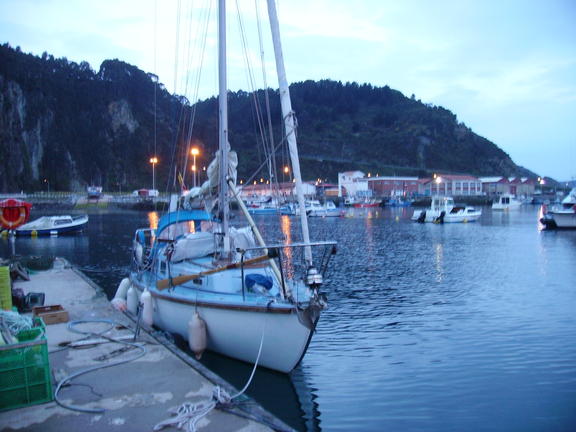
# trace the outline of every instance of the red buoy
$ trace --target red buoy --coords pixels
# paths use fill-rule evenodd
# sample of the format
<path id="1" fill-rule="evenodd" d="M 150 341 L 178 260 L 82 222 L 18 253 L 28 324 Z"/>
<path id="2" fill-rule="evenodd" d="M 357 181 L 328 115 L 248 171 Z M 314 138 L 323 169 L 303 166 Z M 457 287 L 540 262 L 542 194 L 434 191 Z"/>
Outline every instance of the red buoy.
<path id="1" fill-rule="evenodd" d="M 10 230 L 15 229 L 27 222 L 29 218 L 32 204 L 24 201 L 10 198 L 2 201 L 0 201 L 0 224 L 2 228 Z"/>

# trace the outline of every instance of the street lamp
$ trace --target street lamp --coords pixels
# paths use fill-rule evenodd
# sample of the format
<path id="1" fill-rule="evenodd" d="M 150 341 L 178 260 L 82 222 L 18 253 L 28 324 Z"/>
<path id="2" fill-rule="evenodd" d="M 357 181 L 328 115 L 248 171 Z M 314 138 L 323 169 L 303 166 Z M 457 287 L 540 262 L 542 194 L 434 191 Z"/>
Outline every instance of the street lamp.
<path id="1" fill-rule="evenodd" d="M 195 147 L 191 149 L 191 153 L 193 157 L 193 163 L 192 167 L 193 175 L 193 186 L 196 187 L 196 170 L 197 172 L 196 163 L 196 156 L 199 155 L 199 151 L 198 148 Z"/>
<path id="2" fill-rule="evenodd" d="M 440 184 L 442 180 L 440 176 L 437 176 L 435 173 L 435 177 L 434 180 L 437 185 L 437 193 L 439 197 L 440 195 Z"/>
<path id="3" fill-rule="evenodd" d="M 155 166 L 158 162 L 158 158 L 154 156 L 155 157 L 150 158 L 150 163 L 152 164 L 153 170 L 153 179 L 152 190 L 155 190 Z"/>

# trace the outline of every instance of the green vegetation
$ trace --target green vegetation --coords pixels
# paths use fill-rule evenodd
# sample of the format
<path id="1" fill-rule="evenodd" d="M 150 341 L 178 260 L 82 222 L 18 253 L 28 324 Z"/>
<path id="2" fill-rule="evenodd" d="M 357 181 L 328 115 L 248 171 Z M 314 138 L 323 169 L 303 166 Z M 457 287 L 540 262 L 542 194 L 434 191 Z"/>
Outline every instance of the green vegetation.
<path id="1" fill-rule="evenodd" d="M 170 95 L 156 77 L 119 60 L 106 60 L 95 72 L 86 61 L 79 64 L 44 53 L 40 58 L 5 45 L 0 46 L 0 170 L 0 192 L 43 190 L 83 190 L 87 184 L 102 185 L 106 191 L 129 190 L 149 185 L 151 176 L 150 156 L 156 153 L 160 161 L 156 169 L 156 183 L 162 191 L 166 184 L 175 185 L 173 176 L 190 140 L 200 140 L 203 152 L 198 166 L 207 165 L 217 146 L 217 99 L 213 98 L 199 102 L 193 109 L 185 97 Z M 296 83 L 291 86 L 292 103 L 298 118 L 298 138 L 304 179 L 321 178 L 336 182 L 337 172 L 357 169 L 376 174 L 427 175 L 432 171 L 463 173 L 478 175 L 534 175 L 527 170 L 515 165 L 508 155 L 488 140 L 475 134 L 446 109 L 421 103 L 390 88 L 322 80 Z M 248 178 L 263 163 L 263 154 L 253 145 L 258 136 L 254 121 L 253 96 L 243 91 L 229 94 L 230 142 L 239 155 L 239 178 Z M 277 91 L 270 90 L 271 116 L 278 124 L 281 117 Z M 264 91 L 259 91 L 256 97 L 264 107 Z M 195 126 L 191 135 L 186 131 L 193 117 Z M 286 155 L 279 151 L 278 164 L 284 164 Z M 280 125 L 274 132 L 275 141 L 280 141 Z"/>

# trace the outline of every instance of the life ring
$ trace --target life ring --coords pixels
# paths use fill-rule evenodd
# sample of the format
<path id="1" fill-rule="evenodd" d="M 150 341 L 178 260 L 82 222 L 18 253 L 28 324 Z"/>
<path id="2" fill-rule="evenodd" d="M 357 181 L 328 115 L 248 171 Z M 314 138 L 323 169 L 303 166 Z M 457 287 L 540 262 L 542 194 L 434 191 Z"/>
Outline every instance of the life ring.
<path id="1" fill-rule="evenodd" d="M 0 213 L 0 224 L 6 228 L 10 229 L 15 228 L 23 224 L 27 218 L 27 214 L 26 207 L 22 206 L 23 207 L 11 208 L 4 208 Z M 18 216 L 16 220 L 10 220 L 6 218 L 5 213 L 12 215 L 14 210 L 18 211 Z"/>

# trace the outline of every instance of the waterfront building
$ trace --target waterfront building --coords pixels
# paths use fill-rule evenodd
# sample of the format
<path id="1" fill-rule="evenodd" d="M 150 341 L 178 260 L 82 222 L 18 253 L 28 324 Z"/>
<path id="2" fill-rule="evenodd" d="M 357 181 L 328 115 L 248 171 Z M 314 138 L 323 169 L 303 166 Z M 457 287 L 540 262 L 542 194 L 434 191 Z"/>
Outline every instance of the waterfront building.
<path id="1" fill-rule="evenodd" d="M 480 177 L 480 181 L 482 182 L 482 190 L 485 195 L 491 196 L 505 194 L 510 194 L 510 187 L 508 178 L 500 176 L 495 176 L 493 177 Z"/>
<path id="2" fill-rule="evenodd" d="M 338 174 L 338 197 L 344 197 L 367 196 L 369 189 L 367 179 L 363 171 L 347 171 Z"/>
<path id="3" fill-rule="evenodd" d="M 523 197 L 533 196 L 535 191 L 536 180 L 525 177 L 512 177 L 508 178 L 510 186 L 510 194 L 518 196 L 525 196 Z"/>
<path id="4" fill-rule="evenodd" d="M 485 195 L 492 196 L 507 194 L 518 196 L 533 196 L 535 192 L 536 180 L 525 177 L 505 177 L 500 176 L 496 177 L 481 177 L 480 180 L 482 183 L 482 190 Z"/>
<path id="5" fill-rule="evenodd" d="M 277 192 L 279 196 L 288 199 L 295 197 L 295 184 L 292 182 L 282 182 L 275 185 L 272 189 L 270 183 L 262 183 L 239 185 L 239 191 L 242 199 L 248 199 L 268 197 L 272 195 L 272 191 Z M 302 186 L 305 198 L 315 198 L 316 192 L 316 187 L 313 182 L 303 182 Z"/>
<path id="6" fill-rule="evenodd" d="M 434 178 L 425 179 L 421 182 L 420 191 L 422 195 L 429 196 L 479 196 L 483 195 L 482 186 L 482 182 L 475 176 L 463 175 L 437 174 Z"/>
<path id="7" fill-rule="evenodd" d="M 373 191 L 373 196 L 382 197 L 411 197 L 416 196 L 419 192 L 419 187 L 420 183 L 418 177 L 399 177 L 395 176 L 391 177 L 378 176 L 378 177 L 367 178 L 368 188 Z"/>

